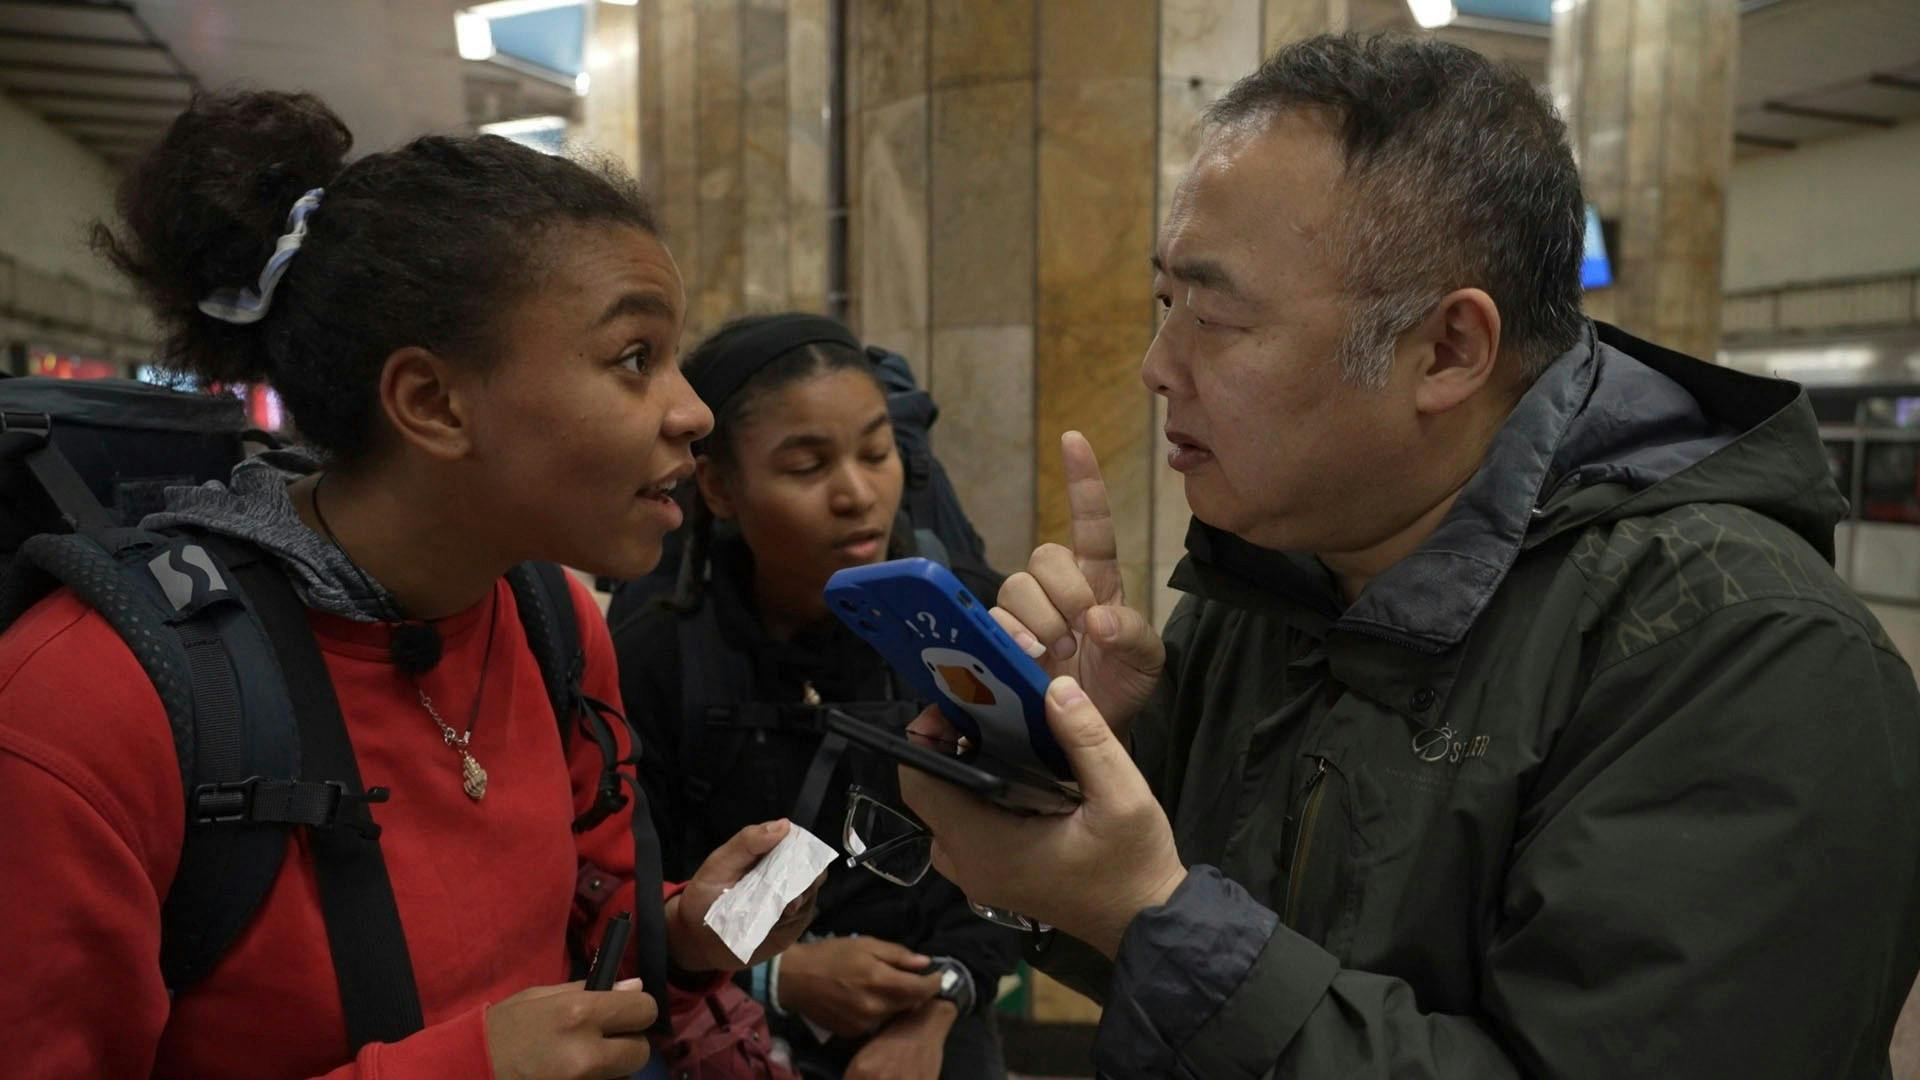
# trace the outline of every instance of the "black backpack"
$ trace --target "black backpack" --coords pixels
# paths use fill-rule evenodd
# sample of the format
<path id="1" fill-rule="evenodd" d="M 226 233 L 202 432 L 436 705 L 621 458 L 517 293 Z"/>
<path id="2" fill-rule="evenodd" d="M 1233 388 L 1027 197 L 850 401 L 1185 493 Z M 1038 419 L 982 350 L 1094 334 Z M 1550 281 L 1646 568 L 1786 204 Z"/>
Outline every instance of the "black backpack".
<path id="1" fill-rule="evenodd" d="M 275 562 L 250 544 L 195 530 L 144 531 L 137 523 L 161 507 L 164 488 L 226 479 L 251 437 L 236 397 L 188 394 L 122 379 L 81 382 L 17 377 L 0 381 L 0 631 L 60 585 L 69 587 L 113 626 L 149 676 L 169 717 L 186 799 L 187 825 L 178 871 L 162 909 L 161 969 L 170 993 L 178 994 L 206 975 L 245 927 L 279 873 L 291 828 L 306 828 L 351 1045 L 401 1039 L 423 1026 L 413 973 L 370 807 L 389 793 L 363 786 L 327 672 L 298 596 Z M 566 746 L 577 727 L 603 751 L 603 766 L 594 807 L 573 824 L 576 832 L 592 827 L 629 803 L 617 768 L 636 759 L 618 760 L 613 725 L 627 723 L 616 710 L 582 693 L 584 659 L 565 571 L 549 563 L 515 567 L 507 576 Z M 642 977 L 653 987 L 666 980 L 658 845 L 635 787 L 636 880 Z"/>

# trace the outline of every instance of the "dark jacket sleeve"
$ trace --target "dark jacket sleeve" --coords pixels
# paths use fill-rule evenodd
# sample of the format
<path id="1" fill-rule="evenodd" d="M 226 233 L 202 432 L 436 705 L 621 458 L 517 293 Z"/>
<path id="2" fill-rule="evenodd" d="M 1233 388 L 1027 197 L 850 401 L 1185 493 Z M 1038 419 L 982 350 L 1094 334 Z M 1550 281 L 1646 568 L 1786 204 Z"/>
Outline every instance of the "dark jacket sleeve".
<path id="1" fill-rule="evenodd" d="M 1886 1067 L 1886 1039 L 1920 958 L 1912 913 L 1920 904 L 1920 704 L 1911 670 L 1878 635 L 1815 601 L 1774 600 L 1736 604 L 1596 675 L 1542 761 L 1515 826 L 1507 879 L 1485 942 L 1481 1001 L 1471 1016 L 1424 1012 L 1406 982 L 1340 965 L 1214 871 L 1201 867 L 1166 906 L 1141 914 L 1124 937 L 1095 1052 L 1103 1076 L 1228 1079 L 1268 1076 L 1616 1077 L 1620 1076 L 1881 1077 Z"/>

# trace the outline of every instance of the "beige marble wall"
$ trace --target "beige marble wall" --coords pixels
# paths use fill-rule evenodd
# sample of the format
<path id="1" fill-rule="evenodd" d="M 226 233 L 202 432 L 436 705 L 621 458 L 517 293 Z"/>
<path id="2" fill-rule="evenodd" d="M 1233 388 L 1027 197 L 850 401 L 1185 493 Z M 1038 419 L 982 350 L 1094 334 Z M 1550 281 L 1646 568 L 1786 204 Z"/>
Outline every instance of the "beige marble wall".
<path id="1" fill-rule="evenodd" d="M 1065 541 L 1070 520 L 1058 450 L 1059 434 L 1072 428 L 1084 432 L 1099 454 L 1112 503 L 1122 573 L 1131 601 L 1149 608 L 1148 572 L 1151 561 L 1151 478 L 1157 440 L 1153 433 L 1153 402 L 1136 373 L 1155 326 L 1145 262 L 1152 246 L 1157 168 L 1159 11 L 1155 0 L 1052 0 L 1040 4 L 1036 336 L 1036 529 L 1042 541 Z"/>
<path id="2" fill-rule="evenodd" d="M 640 26 L 637 154 L 643 180 L 653 195 L 666 233 L 688 287 L 689 308 L 684 342 L 691 346 L 726 320 L 751 312 L 827 309 L 827 107 L 830 96 L 828 13 L 831 0 L 642 0 L 634 9 Z"/>
<path id="3" fill-rule="evenodd" d="M 658 167 L 649 171 L 656 187 L 662 226 L 692 300 L 696 286 L 707 276 L 698 241 L 698 161 L 694 50 L 695 34 L 694 0 L 655 0 L 658 9 L 660 129 L 661 133 Z M 691 332 L 685 336 L 689 344 L 696 338 Z"/>
<path id="4" fill-rule="evenodd" d="M 863 136 L 866 112 L 858 71 L 862 62 L 861 51 L 865 21 L 865 4 L 846 1 L 841 6 L 841 24 L 839 28 L 845 72 L 842 78 L 843 105 L 845 114 L 840 149 L 843 156 L 843 184 L 847 217 L 845 222 L 846 246 L 842 255 L 844 280 L 846 284 L 845 310 L 848 323 L 859 333 L 864 324 L 864 307 L 859 286 L 865 263 L 865 230 L 860 210 L 865 198 Z"/>
<path id="5" fill-rule="evenodd" d="M 663 34 L 661 23 L 662 0 L 641 0 L 634 9 L 639 50 L 638 58 L 637 141 L 638 158 L 636 174 L 655 203 L 656 213 L 661 213 L 662 181 L 661 172 L 665 160 Z"/>
<path id="6" fill-rule="evenodd" d="M 1590 299 L 1590 311 L 1609 315 L 1628 329 L 1694 355 L 1713 356 L 1718 344 L 1726 178 L 1731 164 L 1731 83 L 1737 48 L 1737 18 L 1734 0 L 1708 0 L 1678 5 L 1636 0 L 1581 0 L 1556 13 L 1550 67 L 1555 101 L 1569 117 L 1588 198 L 1605 217 L 1619 222 L 1615 287 Z"/>
<path id="7" fill-rule="evenodd" d="M 790 213 L 788 200 L 790 129 L 788 50 L 789 32 L 786 0 L 746 0 L 741 9 L 741 74 L 745 96 L 741 158 L 744 186 L 744 233 L 742 239 L 742 312 L 762 313 L 784 311 L 790 307 L 789 262 Z"/>
<path id="8" fill-rule="evenodd" d="M 786 204 L 788 302 L 793 309 L 821 312 L 828 311 L 829 268 L 828 205 L 829 160 L 828 153 L 830 90 L 829 0 L 788 0 L 786 16 L 787 131 L 786 160 L 787 167 Z"/>
<path id="9" fill-rule="evenodd" d="M 641 96 L 639 8 L 597 4 L 590 8 L 590 23 L 585 54 L 586 71 L 590 79 L 590 91 L 582 103 L 582 126 L 576 138 L 592 149 L 611 158 L 632 174 L 638 175 L 641 169 Z"/>
<path id="10" fill-rule="evenodd" d="M 935 445 L 988 545 L 989 560 L 1006 570 L 1024 566 L 1033 544 L 1034 425 L 1035 94 L 1034 61 L 1035 6 L 1027 0 L 932 0 L 929 9 L 929 83 L 931 98 L 929 280 L 932 347 L 929 382 L 943 410 Z"/>
<path id="11" fill-rule="evenodd" d="M 861 254 L 858 275 L 850 281 L 859 298 L 859 330 L 866 339 L 905 354 L 924 383 L 929 373 L 931 343 L 928 283 L 930 96 L 928 82 L 928 0 L 853 0 L 846 6 L 858 10 L 856 46 L 850 54 L 849 81 L 859 86 L 858 124 L 848 134 L 859 143 L 860 198 L 849 208 L 859 224 Z"/>
<path id="12" fill-rule="evenodd" d="M 741 0 L 694 0 L 694 25 L 696 192 L 696 232 L 691 246 L 697 251 L 699 274 L 688 276 L 690 301 L 686 335 L 692 342 L 743 310 L 745 302 L 744 280 L 746 193 L 744 153 L 746 92 L 743 80 L 743 5 Z"/>
<path id="13" fill-rule="evenodd" d="M 1342 32 L 1350 27 L 1349 0 L 1263 0 L 1264 24 L 1262 38 L 1264 53 L 1269 54 L 1283 45 L 1325 32 Z"/>

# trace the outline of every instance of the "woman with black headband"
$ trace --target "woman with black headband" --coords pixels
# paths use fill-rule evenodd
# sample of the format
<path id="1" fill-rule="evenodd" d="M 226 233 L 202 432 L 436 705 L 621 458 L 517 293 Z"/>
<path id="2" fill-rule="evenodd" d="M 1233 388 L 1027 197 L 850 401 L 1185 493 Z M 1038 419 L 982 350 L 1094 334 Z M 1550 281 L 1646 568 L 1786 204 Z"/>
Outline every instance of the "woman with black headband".
<path id="1" fill-rule="evenodd" d="M 628 810 L 574 832 L 604 768 L 595 740 L 574 736 L 566 748 L 505 572 L 530 559 L 621 577 L 647 573 L 682 516 L 668 492 L 693 472 L 692 446 L 712 417 L 682 377 L 676 355 L 686 292 L 646 204 L 627 179 L 492 137 L 428 137 L 347 163 L 348 131 L 311 96 L 252 93 L 197 98 L 125 184 L 120 227 L 98 230 L 103 250 L 147 295 L 166 329 L 163 362 L 206 383 L 271 383 L 288 406 L 306 447 L 242 463 L 229 483 L 176 491 L 151 528 L 198 530 L 264 553 L 302 601 L 362 777 L 389 792 L 371 813 L 417 990 L 414 1030 L 364 1042 L 353 1033 L 352 991 L 391 994 L 391 985 L 336 985 L 336 961 L 371 935 L 331 940 L 306 831 L 296 831 L 273 887 L 211 971 L 186 987 L 165 978 L 163 924 L 188 822 L 168 715 L 141 665 L 102 614 L 61 590 L 27 611 L 0 640 L 0 924 L 7 970 L 0 989 L 5 1074 L 29 1076 L 566 1078 L 627 1076 L 643 1065 L 668 979 L 698 989 L 740 964 L 703 920 L 716 898 L 791 831 L 784 821 L 748 823 L 664 893 Z M 597 993 L 569 980 L 584 951 L 629 909 L 641 938 L 619 976 L 653 972 Z M 619 707 L 612 645 L 589 593 L 572 588 L 588 697 Z M 796 937 L 809 918 L 804 895 L 787 909 L 759 952 L 768 956 Z M 616 723 L 617 757 L 635 749 Z"/>
<path id="2" fill-rule="evenodd" d="M 900 514 L 904 470 L 874 362 L 844 326 L 819 316 L 792 314 L 741 319 L 723 328 L 691 352 L 687 378 L 717 415 L 715 431 L 698 446 L 698 481 L 676 589 L 631 611 L 616 601 L 614 636 L 631 716 L 651 750 L 640 770 L 659 829 L 668 874 L 697 863 L 738 825 L 771 813 L 838 840 L 852 784 L 898 806 L 894 768 L 823 738 L 813 706 L 826 703 L 902 729 L 921 707 L 901 698 L 881 657 L 828 614 L 821 592 L 834 571 L 913 553 L 913 532 Z M 1002 1077 L 1005 1071 L 988 1017 L 998 980 L 1016 966 L 1017 944 L 1012 934 L 974 915 L 957 889 L 934 874 L 907 889 L 855 867 L 830 869 L 812 936 L 777 958 L 735 978 L 763 1002 L 805 1076 L 910 1079 Z M 997 581 L 969 583 L 992 596 Z"/>

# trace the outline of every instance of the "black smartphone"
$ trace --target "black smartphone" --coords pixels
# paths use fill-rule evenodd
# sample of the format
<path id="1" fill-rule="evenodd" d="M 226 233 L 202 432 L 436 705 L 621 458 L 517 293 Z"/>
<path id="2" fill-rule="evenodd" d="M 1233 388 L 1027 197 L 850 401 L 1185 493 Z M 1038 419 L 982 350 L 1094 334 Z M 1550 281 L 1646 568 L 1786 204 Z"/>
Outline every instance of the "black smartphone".
<path id="1" fill-rule="evenodd" d="M 858 746 L 952 784 L 998 806 L 1024 814 L 1055 814 L 1071 812 L 1083 800 L 1077 787 L 1059 782 L 1042 774 L 997 761 L 983 754 L 946 754 L 914 742 L 901 733 L 866 723 L 836 709 L 827 709 L 825 715 L 826 727 Z"/>

